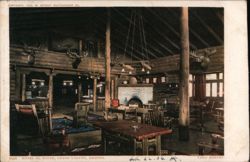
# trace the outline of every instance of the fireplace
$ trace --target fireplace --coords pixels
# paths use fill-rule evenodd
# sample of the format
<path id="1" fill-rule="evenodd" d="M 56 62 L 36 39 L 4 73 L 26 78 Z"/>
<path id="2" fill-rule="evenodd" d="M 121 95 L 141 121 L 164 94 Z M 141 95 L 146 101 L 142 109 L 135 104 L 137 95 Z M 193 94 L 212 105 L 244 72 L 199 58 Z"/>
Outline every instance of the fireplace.
<path id="1" fill-rule="evenodd" d="M 118 97 L 120 104 L 126 105 L 133 104 L 138 104 L 139 107 L 142 107 L 143 105 L 148 103 L 148 101 L 152 101 L 153 99 L 153 86 L 148 84 L 138 84 L 136 85 L 123 85 L 118 87 Z"/>
<path id="2" fill-rule="evenodd" d="M 135 105 L 135 104 L 139 106 L 137 107 L 143 107 L 143 103 L 142 102 L 137 96 L 133 96 L 128 102 L 127 106 L 131 105 Z"/>

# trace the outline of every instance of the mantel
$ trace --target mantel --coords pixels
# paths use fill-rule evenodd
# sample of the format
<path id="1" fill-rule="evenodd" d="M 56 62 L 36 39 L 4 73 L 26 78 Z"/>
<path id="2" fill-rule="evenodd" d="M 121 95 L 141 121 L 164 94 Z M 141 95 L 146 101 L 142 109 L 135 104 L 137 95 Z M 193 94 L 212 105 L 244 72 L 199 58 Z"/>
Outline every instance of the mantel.
<path id="1" fill-rule="evenodd" d="M 122 85 L 118 85 L 118 87 L 153 87 L 153 84 L 120 84 Z"/>

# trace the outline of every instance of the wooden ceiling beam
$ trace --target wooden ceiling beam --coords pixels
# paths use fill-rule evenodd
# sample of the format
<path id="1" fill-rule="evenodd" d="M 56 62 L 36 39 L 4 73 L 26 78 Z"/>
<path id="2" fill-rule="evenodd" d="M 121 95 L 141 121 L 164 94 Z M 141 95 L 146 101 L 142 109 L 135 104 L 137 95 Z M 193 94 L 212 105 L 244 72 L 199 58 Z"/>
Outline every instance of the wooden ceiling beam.
<path id="1" fill-rule="evenodd" d="M 222 24 L 224 24 L 224 15 L 217 11 L 216 13 L 215 11 L 215 15 L 218 17 Z"/>
<path id="2" fill-rule="evenodd" d="M 145 49 L 145 47 L 141 47 L 144 49 L 142 50 L 148 50 L 151 52 L 149 53 L 152 53 L 151 50 L 154 51 L 160 55 L 163 56 L 161 51 L 157 50 L 159 49 L 154 48 L 149 45 L 146 46 L 148 47 L 151 49 L 146 48 L 148 49 Z M 120 26 L 119 29 L 120 27 L 125 29 L 125 28 L 120 22 L 116 21 L 114 22 L 116 23 Z M 117 32 L 122 35 L 123 35 L 124 39 L 126 36 L 126 35 L 120 32 Z M 136 43 L 135 43 L 135 44 L 139 45 Z M 154 57 L 157 58 L 157 57 L 158 56 Z"/>
<path id="3" fill-rule="evenodd" d="M 212 34 L 215 39 L 221 44 L 223 44 L 223 40 L 219 37 L 217 33 L 215 33 L 215 31 L 209 26 L 208 26 L 206 22 L 201 18 L 200 17 L 196 12 L 189 12 L 196 17 L 199 21 L 199 23 L 200 21 L 202 25 L 208 30 L 210 34 Z"/>
<path id="4" fill-rule="evenodd" d="M 17 19 L 13 19 L 9 21 L 14 24 L 11 24 L 10 29 L 20 29 L 24 28 L 25 29 L 36 28 L 41 29 L 49 27 L 49 28 L 58 27 L 63 27 L 61 26 L 68 27 L 72 27 L 81 24 L 85 24 L 86 27 L 86 23 L 89 24 L 91 23 L 93 19 L 93 17 L 91 17 L 83 19 L 77 19 L 77 21 L 73 20 L 75 19 L 70 19 L 73 17 L 71 16 L 63 16 L 61 17 L 57 17 L 54 19 L 51 18 L 44 20 L 44 18 L 35 19 L 26 19 L 22 17 L 23 18 Z M 94 18 L 97 17 L 95 15 Z M 71 21 L 68 21 L 69 19 Z M 79 14 L 78 16 L 80 16 Z M 66 19 L 67 21 L 65 21 Z"/>
<path id="5" fill-rule="evenodd" d="M 143 60 L 141 59 L 144 57 L 146 56 L 139 51 L 135 49 L 132 50 L 134 51 L 141 56 L 143 56 L 139 58 L 140 57 L 135 57 L 139 60 Z M 105 20 L 103 18 L 99 18 L 98 21 L 104 23 L 106 23 L 102 20 Z M 127 35 L 120 33 L 122 32 L 117 32 L 122 35 L 123 35 L 124 39 L 126 36 Z M 123 39 L 116 39 L 116 42 L 120 42 L 122 41 L 119 41 Z M 130 49 L 131 52 L 132 48 L 133 47 L 128 46 L 127 48 Z M 113 39 L 117 37 L 111 36 L 112 40 Z M 111 35 L 112 33 L 112 28 L 111 30 Z M 153 58 L 158 58 L 156 56 Z M 102 30 L 99 28 L 97 28 L 101 30 L 100 31 Z M 125 46 L 123 49 L 124 51 Z M 112 44 L 114 44 L 113 41 Z M 111 24 L 113 23 L 112 21 Z M 118 45 L 117 43 L 115 44 Z M 120 45 L 119 46 L 122 48 Z"/>
<path id="6" fill-rule="evenodd" d="M 191 28 L 189 28 L 190 33 L 194 36 L 207 47 L 210 47 L 209 43 L 200 37 L 198 33 L 196 32 Z M 177 14 L 172 11 L 169 12 L 174 16 L 175 16 L 176 20 L 178 18 Z M 197 49 L 197 48 L 191 41 L 190 39 L 190 44 L 193 49 Z"/>
<path id="7" fill-rule="evenodd" d="M 126 20 L 130 23 L 134 23 L 133 24 L 135 23 L 131 22 L 131 20 L 125 15 L 116 9 L 114 7 L 114 11 L 115 11 L 120 15 Z M 149 51 L 148 55 L 149 53 L 152 57 L 153 55 L 153 58 L 159 58 L 155 55 L 149 50 Z"/>
<path id="8" fill-rule="evenodd" d="M 164 25 L 168 27 L 168 29 L 170 29 L 174 34 L 180 38 L 180 36 L 179 32 L 170 25 L 166 20 L 162 18 L 164 16 L 159 15 L 152 10 L 153 9 L 148 9 L 150 12 L 152 14 L 161 21 Z M 191 47 L 197 49 L 197 48 L 194 44 L 190 42 Z"/>
<path id="9" fill-rule="evenodd" d="M 168 42 L 174 47 L 179 50 L 180 50 L 180 48 L 176 43 L 169 39 L 166 35 L 159 32 L 160 31 L 155 28 L 156 27 L 151 26 L 151 27 L 157 34 L 163 38 Z M 146 21 L 144 21 L 148 23 L 150 22 Z"/>
<path id="10" fill-rule="evenodd" d="M 112 45 L 113 45 L 111 48 L 115 47 L 119 49 L 120 51 L 125 52 L 124 49 L 125 48 L 120 45 L 121 43 L 122 45 L 121 40 L 122 39 L 117 39 L 114 41 L 110 40 L 112 41 Z M 133 58 L 137 60 L 142 60 L 142 58 L 137 56 L 139 55 L 142 56 L 144 56 L 140 53 L 141 52 L 134 49 L 133 51 L 137 54 L 137 55 L 132 55 Z M 128 53 L 132 52 L 130 51 L 132 50 L 130 46 L 128 46 L 127 51 L 127 53 L 125 53 L 128 57 L 132 56 Z M 112 37 L 112 28 L 111 30 L 111 38 L 113 39 L 116 37 Z M 100 37 L 105 40 L 105 36 L 103 35 Z M 99 27 L 98 30 L 101 30 Z"/>
<path id="11" fill-rule="evenodd" d="M 195 31 L 190 28 L 189 29 L 190 33 L 196 37 L 199 41 L 203 43 L 203 45 L 207 46 L 205 47 L 210 47 L 209 43 L 208 43 L 203 39 L 199 36 L 199 34 L 195 32 Z M 196 47 L 196 49 L 197 49 L 197 48 Z"/>

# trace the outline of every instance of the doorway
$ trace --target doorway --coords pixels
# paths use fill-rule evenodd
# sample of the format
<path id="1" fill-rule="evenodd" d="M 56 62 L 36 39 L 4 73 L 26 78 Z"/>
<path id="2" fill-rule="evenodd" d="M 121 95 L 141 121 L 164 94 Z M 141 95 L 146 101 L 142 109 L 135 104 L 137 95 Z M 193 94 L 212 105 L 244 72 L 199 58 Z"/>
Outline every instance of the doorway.
<path id="1" fill-rule="evenodd" d="M 54 75 L 53 84 L 53 99 L 55 111 L 57 111 L 61 113 L 68 114 L 72 112 L 73 112 L 75 103 L 78 102 L 78 81 L 77 76 L 73 75 L 63 74 L 59 74 L 55 76 Z"/>

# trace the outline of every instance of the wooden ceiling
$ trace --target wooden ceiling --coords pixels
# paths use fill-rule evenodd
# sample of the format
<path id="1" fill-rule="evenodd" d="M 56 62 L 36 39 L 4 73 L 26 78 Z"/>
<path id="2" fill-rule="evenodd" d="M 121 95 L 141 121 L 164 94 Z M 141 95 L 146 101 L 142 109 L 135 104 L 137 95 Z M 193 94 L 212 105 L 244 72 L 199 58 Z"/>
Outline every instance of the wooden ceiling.
<path id="1" fill-rule="evenodd" d="M 131 52 L 133 58 L 138 60 L 148 58 L 152 59 L 180 53 L 180 8 L 171 7 L 171 8 L 162 7 L 152 8 L 131 8 L 124 7 L 120 8 L 110 8 L 111 12 L 111 44 L 112 52 L 123 54 L 124 52 L 129 25 L 131 22 L 134 23 L 131 19 L 131 13 L 134 12 L 139 13 L 142 15 L 145 32 L 146 43 L 148 57 L 142 49 L 141 39 L 137 19 L 135 22 L 135 30 L 133 50 L 130 43 L 125 54 L 131 58 Z M 45 33 L 50 32 L 55 32 L 65 36 L 82 39 L 92 39 L 94 40 L 101 39 L 104 43 L 105 39 L 105 33 L 107 14 L 107 8 L 96 7 L 94 8 L 10 8 L 10 34 L 18 32 L 34 33 L 37 32 Z M 224 39 L 224 12 L 223 8 L 189 8 L 189 29 L 190 49 L 193 50 L 205 48 L 213 46 L 218 46 L 223 45 Z M 132 36 L 128 38 L 131 40 Z"/>

